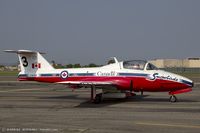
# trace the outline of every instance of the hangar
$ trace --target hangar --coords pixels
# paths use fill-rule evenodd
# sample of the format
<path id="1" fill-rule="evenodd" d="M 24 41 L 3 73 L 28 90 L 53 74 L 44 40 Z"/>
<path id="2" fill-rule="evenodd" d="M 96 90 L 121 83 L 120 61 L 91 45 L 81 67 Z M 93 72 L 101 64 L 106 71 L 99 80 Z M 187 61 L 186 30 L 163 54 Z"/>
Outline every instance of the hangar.
<path id="1" fill-rule="evenodd" d="M 200 68 L 200 58 L 196 58 L 195 56 L 195 58 L 179 59 L 160 59 L 150 60 L 150 62 L 160 68 Z"/>

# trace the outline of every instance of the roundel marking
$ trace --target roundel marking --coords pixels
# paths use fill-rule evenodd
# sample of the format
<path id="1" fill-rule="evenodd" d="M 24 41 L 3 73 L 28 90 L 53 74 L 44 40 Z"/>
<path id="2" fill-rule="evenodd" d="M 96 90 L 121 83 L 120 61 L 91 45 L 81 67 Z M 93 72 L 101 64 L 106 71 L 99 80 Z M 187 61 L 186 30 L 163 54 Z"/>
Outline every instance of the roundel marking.
<path id="1" fill-rule="evenodd" d="M 68 72 L 66 71 L 62 71 L 60 75 L 62 77 L 60 78 L 66 79 L 68 76 Z"/>

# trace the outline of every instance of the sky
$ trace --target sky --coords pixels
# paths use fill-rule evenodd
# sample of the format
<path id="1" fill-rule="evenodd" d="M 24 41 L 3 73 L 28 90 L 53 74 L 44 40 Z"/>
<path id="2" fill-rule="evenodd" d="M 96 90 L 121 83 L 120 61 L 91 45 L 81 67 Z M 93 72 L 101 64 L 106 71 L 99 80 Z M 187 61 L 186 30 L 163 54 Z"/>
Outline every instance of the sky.
<path id="1" fill-rule="evenodd" d="M 183 59 L 189 57 L 200 57 L 200 1 L 198 0 L 0 0 L 0 64 L 9 64 L 16 63 L 18 59 L 16 55 L 1 52 L 6 49 L 12 49 L 16 50 L 21 49 L 35 50 L 37 51 L 46 52 L 45 58 L 49 61 L 55 60 L 58 63 L 66 64 L 73 63 L 80 63 L 83 65 L 91 63 L 104 64 L 109 57 L 115 56 L 120 60 L 146 59 L 169 58 L 174 58 Z"/>

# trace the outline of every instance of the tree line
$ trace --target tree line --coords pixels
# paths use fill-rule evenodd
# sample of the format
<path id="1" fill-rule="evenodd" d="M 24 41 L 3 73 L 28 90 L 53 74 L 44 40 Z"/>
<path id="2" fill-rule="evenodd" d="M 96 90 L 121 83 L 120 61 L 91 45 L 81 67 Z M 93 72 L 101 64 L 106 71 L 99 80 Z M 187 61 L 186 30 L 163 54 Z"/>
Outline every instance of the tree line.
<path id="1" fill-rule="evenodd" d="M 79 63 L 75 64 L 70 64 L 64 65 L 60 64 L 56 64 L 55 61 L 51 61 L 53 67 L 56 68 L 81 68 L 85 67 L 83 68 L 87 67 L 85 68 L 90 67 L 88 68 L 93 67 L 99 67 L 103 65 L 98 65 L 94 63 L 91 63 L 87 65 L 80 65 Z M 109 64 L 115 63 L 115 61 L 114 60 L 110 60 L 106 63 Z"/>
<path id="2" fill-rule="evenodd" d="M 82 65 L 78 63 L 74 64 L 68 64 L 64 65 L 60 64 L 52 64 L 54 68 L 76 68 L 89 67 L 98 67 L 102 65 L 96 65 L 98 64 L 91 63 L 87 65 Z"/>

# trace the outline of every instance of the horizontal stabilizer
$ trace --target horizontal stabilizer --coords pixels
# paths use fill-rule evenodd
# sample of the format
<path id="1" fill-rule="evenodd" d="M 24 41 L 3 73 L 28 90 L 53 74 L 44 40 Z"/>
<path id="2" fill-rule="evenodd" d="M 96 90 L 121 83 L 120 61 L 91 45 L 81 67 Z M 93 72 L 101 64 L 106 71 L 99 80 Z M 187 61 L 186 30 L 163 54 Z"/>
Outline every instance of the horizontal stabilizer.
<path id="1" fill-rule="evenodd" d="M 38 53 L 38 52 L 37 51 L 25 50 L 4 50 L 4 52 L 12 53 L 23 54 L 31 54 Z M 40 54 L 44 54 L 46 53 L 40 52 L 39 51 Z"/>

